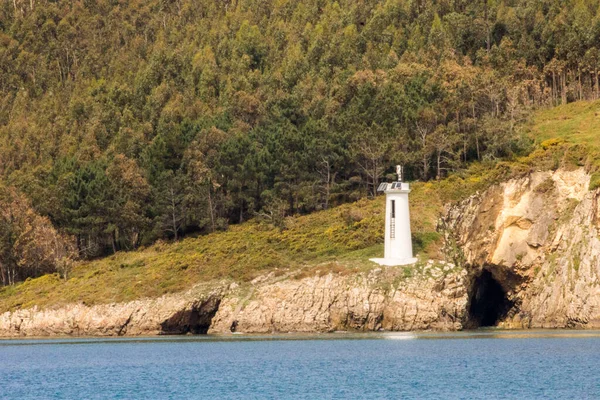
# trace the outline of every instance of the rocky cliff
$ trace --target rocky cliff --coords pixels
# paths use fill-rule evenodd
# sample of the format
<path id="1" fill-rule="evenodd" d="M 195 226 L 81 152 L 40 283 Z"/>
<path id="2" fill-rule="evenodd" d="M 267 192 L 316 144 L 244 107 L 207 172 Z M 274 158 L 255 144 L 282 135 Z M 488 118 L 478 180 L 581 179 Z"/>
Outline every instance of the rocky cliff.
<path id="1" fill-rule="evenodd" d="M 380 330 L 455 330 L 460 328 L 467 299 L 463 279 L 466 272 L 444 265 L 430 264 L 421 267 L 421 273 L 411 277 L 403 277 L 404 271 L 389 269 L 376 269 L 368 273 L 341 275 L 332 273 L 301 279 L 265 276 L 249 285 L 239 286 L 234 283 L 222 283 L 211 286 L 200 286 L 184 293 L 119 304 L 88 306 L 79 304 L 52 310 L 26 309 L 0 315 L 0 336 L 10 337 L 29 336 L 89 335 L 104 336 L 201 333 L 325 332 L 350 329 L 363 331 Z"/>
<path id="2" fill-rule="evenodd" d="M 0 336 L 8 337 L 31 336 L 108 336 L 201 333 L 206 333 L 221 301 L 222 287 L 199 286 L 184 293 L 166 296 L 156 299 L 147 299 L 124 303 L 89 306 L 76 304 L 56 309 L 39 310 L 35 308 L 0 314 Z"/>
<path id="3" fill-rule="evenodd" d="M 496 325 L 507 328 L 600 328 L 600 222 L 599 191 L 588 191 L 590 176 L 582 169 L 569 171 L 536 172 L 496 185 L 459 203 L 448 207 L 440 225 L 446 238 L 446 251 L 454 257 L 454 263 L 427 261 L 409 267 L 374 268 L 360 273 L 327 273 L 325 269 L 303 278 L 288 271 L 281 274 L 271 273 L 241 286 L 231 281 L 198 286 L 188 292 L 125 303 L 89 306 L 78 304 L 48 310 L 29 309 L 0 314 L 0 336 L 107 335 L 218 333 L 324 332 L 342 330 L 374 331 L 379 330 L 454 330 Z"/>
<path id="4" fill-rule="evenodd" d="M 450 208 L 445 218 L 447 228 L 462 251 L 466 263 L 469 298 L 466 312 L 465 327 L 475 327 L 483 325 L 497 325 L 507 328 L 600 328 L 600 225 L 599 190 L 588 191 L 590 176 L 582 169 L 567 171 L 537 172 L 497 185 Z"/>
<path id="5" fill-rule="evenodd" d="M 375 331 L 380 330 L 455 330 L 460 328 L 467 298 L 463 279 L 465 275 L 464 271 L 452 269 L 448 266 L 430 264 L 429 268 L 425 267 L 411 278 L 399 279 L 398 270 L 376 268 L 368 274 L 341 276 L 331 274 L 298 280 L 288 279 L 251 288 L 245 296 L 238 292 L 224 298 L 208 332 L 220 333 L 232 331 L 251 332 L 321 332 L 341 330 Z"/>

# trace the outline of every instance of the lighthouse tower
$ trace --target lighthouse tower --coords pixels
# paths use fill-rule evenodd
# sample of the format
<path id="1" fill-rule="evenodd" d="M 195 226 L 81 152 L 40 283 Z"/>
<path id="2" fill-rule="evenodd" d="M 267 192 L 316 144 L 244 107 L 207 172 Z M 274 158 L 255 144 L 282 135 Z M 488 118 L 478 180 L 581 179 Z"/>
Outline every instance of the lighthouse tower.
<path id="1" fill-rule="evenodd" d="M 412 264 L 418 260 L 413 256 L 410 225 L 409 206 L 409 196 L 410 190 L 408 182 L 402 182 L 403 167 L 399 165 L 395 168 L 398 176 L 398 181 L 391 183 L 381 183 L 377 192 L 384 192 L 386 196 L 385 227 L 385 243 L 384 258 L 376 258 L 371 260 L 381 265 L 392 266 Z"/>

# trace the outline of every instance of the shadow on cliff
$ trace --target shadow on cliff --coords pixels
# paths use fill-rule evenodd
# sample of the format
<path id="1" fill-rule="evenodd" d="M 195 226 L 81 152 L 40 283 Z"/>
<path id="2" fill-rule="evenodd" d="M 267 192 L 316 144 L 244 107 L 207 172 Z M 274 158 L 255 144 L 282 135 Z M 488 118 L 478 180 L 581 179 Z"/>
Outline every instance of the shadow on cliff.
<path id="1" fill-rule="evenodd" d="M 496 326 L 506 318 L 510 312 L 514 312 L 515 308 L 515 303 L 508 298 L 507 291 L 507 287 L 513 286 L 512 279 L 498 279 L 489 269 L 484 268 L 471 279 L 467 312 L 467 319 L 464 325 L 464 329 L 474 329 L 482 327 L 492 327 Z"/>
<path id="2" fill-rule="evenodd" d="M 217 313 L 221 301 L 220 297 L 213 296 L 204 301 L 192 303 L 190 307 L 179 311 L 165 321 L 161 323 L 161 334 L 167 335 L 190 334 L 206 334 L 210 327 L 213 318 Z"/>

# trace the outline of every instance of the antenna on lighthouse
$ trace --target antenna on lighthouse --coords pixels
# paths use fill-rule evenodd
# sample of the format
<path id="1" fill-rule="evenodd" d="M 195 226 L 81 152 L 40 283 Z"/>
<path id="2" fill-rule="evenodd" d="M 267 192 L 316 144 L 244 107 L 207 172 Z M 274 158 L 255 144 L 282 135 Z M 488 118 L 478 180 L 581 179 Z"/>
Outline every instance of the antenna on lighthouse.
<path id="1" fill-rule="evenodd" d="M 396 173 L 398 178 L 398 182 L 402 182 L 403 172 L 403 166 L 401 165 L 396 165 Z"/>
<path id="2" fill-rule="evenodd" d="M 414 263 L 417 259 L 413 257 L 411 234 L 409 208 L 409 194 L 410 192 L 409 183 L 403 181 L 403 165 L 396 165 L 397 182 L 390 183 L 382 182 L 378 188 L 378 192 L 384 192 L 386 196 L 385 227 L 385 245 L 384 258 L 370 259 L 378 264 L 388 266 L 405 265 Z"/>

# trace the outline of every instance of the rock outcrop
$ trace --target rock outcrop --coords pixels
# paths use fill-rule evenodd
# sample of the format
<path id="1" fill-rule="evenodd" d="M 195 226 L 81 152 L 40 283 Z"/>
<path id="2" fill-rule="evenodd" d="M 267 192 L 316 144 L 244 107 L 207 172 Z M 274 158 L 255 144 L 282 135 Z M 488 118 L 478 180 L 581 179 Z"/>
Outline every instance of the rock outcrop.
<path id="1" fill-rule="evenodd" d="M 482 280 L 500 285 L 504 299 L 495 299 L 505 303 L 496 310 L 496 325 L 507 328 L 600 328 L 600 225 L 599 190 L 588 191 L 590 177 L 582 168 L 571 171 L 538 172 L 494 186 L 488 190 L 451 207 L 445 218 L 448 229 L 455 236 L 458 247 L 462 249 L 469 274 L 468 282 L 470 295 L 465 325 L 475 327 L 480 325 L 486 295 Z"/>
<path id="2" fill-rule="evenodd" d="M 223 299 L 209 332 L 220 333 L 234 331 L 258 333 L 275 332 L 323 332 L 341 330 L 374 331 L 383 330 L 403 331 L 408 330 L 455 330 L 460 329 L 467 298 L 463 281 L 464 271 L 448 273 L 437 279 L 420 275 L 396 284 L 386 274 L 386 270 L 377 269 L 369 274 L 342 276 L 331 274 L 298 280 L 288 279 L 254 288 L 245 297 L 240 293 L 230 295 Z"/>
<path id="3" fill-rule="evenodd" d="M 79 304 L 52 310 L 26 309 L 0 315 L 0 336 L 7 337 L 44 336 L 104 336 L 239 332 L 252 333 L 301 332 L 324 332 L 340 330 L 455 330 L 460 328 L 467 298 L 463 283 L 464 271 L 444 272 L 442 268 L 431 266 L 430 272 L 438 278 L 420 276 L 393 283 L 399 271 L 378 269 L 368 274 L 346 275 L 331 274 L 300 279 L 285 279 L 274 283 L 267 275 L 264 281 L 241 287 L 233 284 L 212 287 L 200 286 L 184 293 L 125 303 L 90 306 Z"/>
<path id="4" fill-rule="evenodd" d="M 56 309 L 39 310 L 35 308 L 0 314 L 0 337 L 45 336 L 108 336 L 201 333 L 207 333 L 211 321 L 218 308 L 222 295 L 221 288 L 213 288 L 200 286 L 184 293 L 164 296 L 160 298 L 141 300 L 123 303 L 90 306 L 76 304 Z"/>

